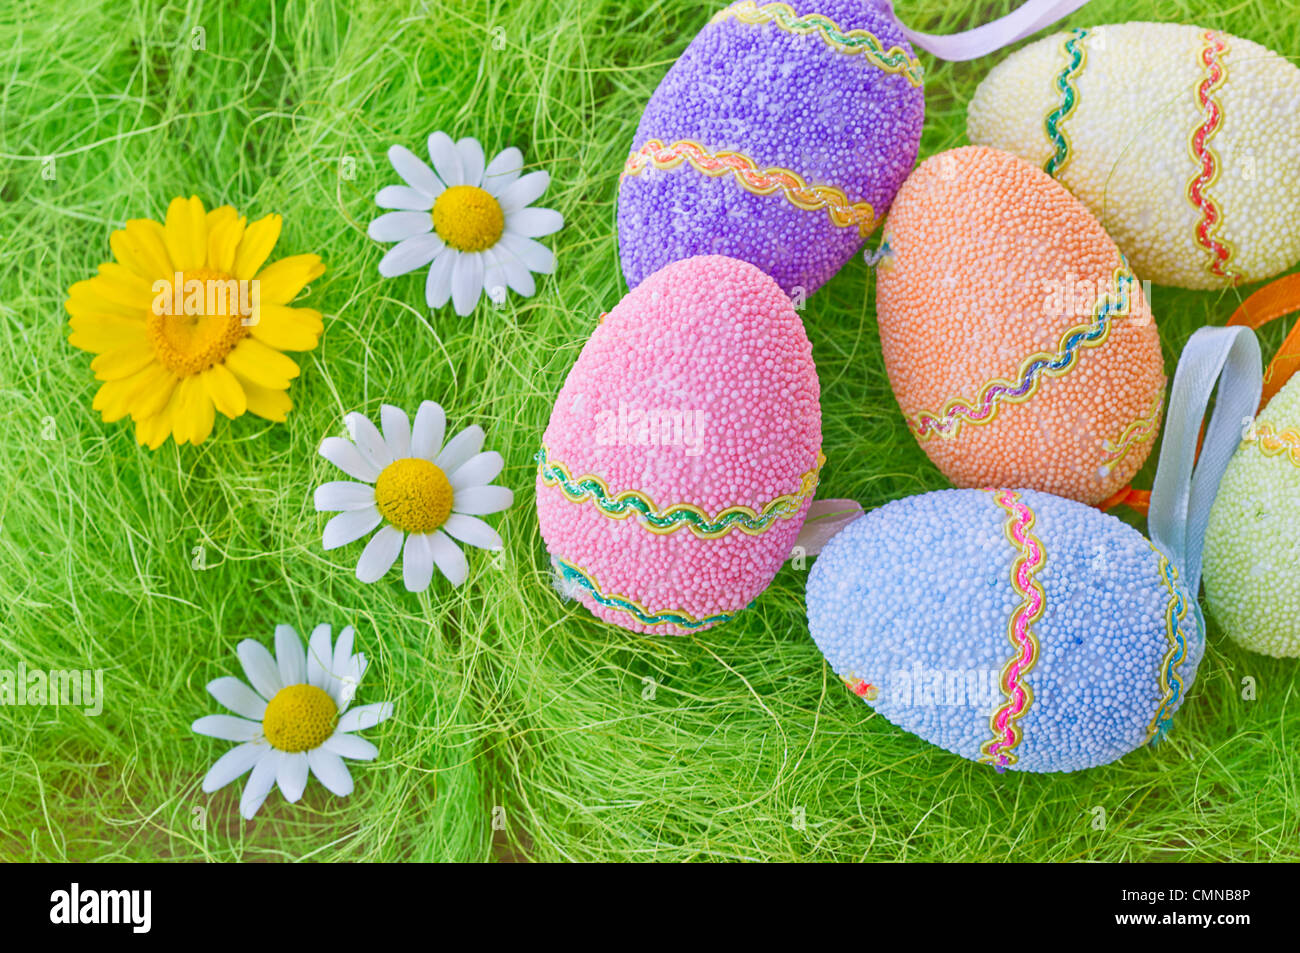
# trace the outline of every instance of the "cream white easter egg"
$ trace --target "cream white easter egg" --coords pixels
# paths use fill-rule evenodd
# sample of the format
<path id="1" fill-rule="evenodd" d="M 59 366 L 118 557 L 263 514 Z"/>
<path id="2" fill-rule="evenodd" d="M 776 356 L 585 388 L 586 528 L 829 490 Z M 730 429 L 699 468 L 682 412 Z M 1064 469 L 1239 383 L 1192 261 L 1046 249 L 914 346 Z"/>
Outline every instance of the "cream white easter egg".
<path id="1" fill-rule="evenodd" d="M 1204 290 L 1274 276 L 1300 260 L 1300 68 L 1259 44 L 1219 31 L 1188 25 L 1136 22 L 1079 29 L 1050 36 L 1020 49 L 996 66 L 979 86 L 968 108 L 970 142 L 1018 154 L 1045 169 L 1090 207 L 1144 280 Z"/>

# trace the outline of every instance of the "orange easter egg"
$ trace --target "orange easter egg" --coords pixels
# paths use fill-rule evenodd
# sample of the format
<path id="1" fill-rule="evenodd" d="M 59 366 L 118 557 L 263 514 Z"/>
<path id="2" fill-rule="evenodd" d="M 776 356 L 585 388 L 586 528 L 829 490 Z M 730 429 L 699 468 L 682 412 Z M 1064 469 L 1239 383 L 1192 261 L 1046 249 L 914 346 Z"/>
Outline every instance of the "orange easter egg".
<path id="1" fill-rule="evenodd" d="M 893 390 L 911 430 L 932 461 L 959 487 L 1010 486 L 1036 489 L 1088 503 L 1102 502 L 1128 482 L 1147 459 L 1158 430 L 1166 382 L 1158 333 L 1140 283 L 1114 243 L 1084 205 L 1039 168 L 1015 156 L 984 147 L 969 147 L 938 154 L 920 165 L 905 182 L 889 214 L 877 277 L 877 307 L 883 354 Z"/>

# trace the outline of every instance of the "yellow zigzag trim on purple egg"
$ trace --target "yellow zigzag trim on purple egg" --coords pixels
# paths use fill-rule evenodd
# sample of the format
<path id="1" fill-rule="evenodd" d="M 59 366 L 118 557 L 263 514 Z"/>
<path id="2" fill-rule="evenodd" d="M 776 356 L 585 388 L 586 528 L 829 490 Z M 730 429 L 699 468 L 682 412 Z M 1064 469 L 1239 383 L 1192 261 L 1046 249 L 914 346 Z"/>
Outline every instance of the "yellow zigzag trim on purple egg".
<path id="1" fill-rule="evenodd" d="M 1116 441 L 1104 440 L 1103 445 L 1104 456 L 1102 466 L 1108 473 L 1119 464 L 1134 446 L 1152 439 L 1157 429 L 1164 402 L 1164 394 L 1162 390 L 1150 411 L 1144 416 L 1134 421 L 1127 426 Z"/>
<path id="2" fill-rule="evenodd" d="M 902 75 L 912 87 L 921 88 L 923 84 L 923 68 L 919 60 L 898 45 L 886 49 L 882 41 L 865 29 L 844 30 L 828 17 L 818 13 L 799 14 L 786 2 L 773 2 L 760 5 L 754 0 L 739 0 L 715 14 L 709 23 L 714 24 L 731 19 L 749 25 L 772 23 L 783 31 L 798 36 L 816 34 L 830 47 L 847 55 L 862 55 L 873 65 L 888 73 Z"/>
<path id="3" fill-rule="evenodd" d="M 804 502 L 816 493 L 820 471 L 827 458 L 819 450 L 815 467 L 802 476 L 798 490 L 775 498 L 758 510 L 742 505 L 727 507 L 713 517 L 694 503 L 675 503 L 660 509 L 649 496 L 637 490 L 629 490 L 613 493 L 602 478 L 590 474 L 575 478 L 564 464 L 550 459 L 548 447 L 544 446 L 536 456 L 539 475 L 544 486 L 558 487 L 567 501 L 577 504 L 591 501 L 603 515 L 620 520 L 637 513 L 644 528 L 658 535 L 668 535 L 685 525 L 699 538 L 710 539 L 722 538 L 734 528 L 748 535 L 762 535 L 779 519 L 790 519 L 797 515 Z"/>
<path id="4" fill-rule="evenodd" d="M 1093 319 L 1088 323 L 1071 327 L 1063 335 L 1055 353 L 1039 352 L 1031 355 L 1022 362 L 1015 381 L 998 377 L 986 383 L 974 400 L 961 397 L 949 399 L 938 412 L 923 411 L 908 418 L 909 427 L 920 441 L 928 440 L 937 433 L 944 438 L 955 438 L 963 425 L 985 425 L 995 420 L 1001 404 L 1023 404 L 1035 395 L 1043 378 L 1060 378 L 1075 367 L 1083 350 L 1101 347 L 1110 338 L 1113 314 L 1127 314 L 1130 306 L 1129 287 L 1136 279 L 1125 262 L 1117 268 L 1113 276 L 1118 295 L 1103 295 L 1093 310 Z"/>
<path id="5" fill-rule="evenodd" d="M 981 761 L 992 763 L 1001 771 L 1018 760 L 1014 750 L 1022 740 L 1022 732 L 1018 723 L 1032 705 L 1034 692 L 1024 677 L 1036 666 L 1040 648 L 1033 626 L 1042 618 L 1047 597 L 1036 576 L 1047 560 L 1043 544 L 1033 533 L 1036 517 L 1032 509 L 1022 501 L 1018 492 L 1010 490 L 991 491 L 995 501 L 1007 514 L 1004 530 L 1005 538 L 1019 551 L 1011 569 L 1011 586 L 1022 599 L 1008 619 L 1007 637 L 1015 652 L 1002 671 L 1000 681 L 1006 700 L 990 717 L 990 729 L 993 737 L 981 746 Z"/>
<path id="6" fill-rule="evenodd" d="M 1300 430 L 1291 427 L 1285 428 L 1279 432 L 1274 430 L 1270 423 L 1256 424 L 1250 428 L 1244 441 L 1246 443 L 1255 443 L 1264 456 L 1269 457 L 1286 456 L 1291 464 L 1300 467 Z"/>
<path id="7" fill-rule="evenodd" d="M 1160 672 L 1161 701 L 1148 726 L 1146 742 L 1163 736 L 1171 723 L 1174 711 L 1182 695 L 1184 683 L 1177 669 L 1187 657 L 1187 641 L 1183 629 L 1183 623 L 1188 613 L 1187 600 L 1175 584 L 1178 577 L 1177 571 L 1164 554 L 1152 546 L 1160 560 L 1159 570 L 1162 582 L 1170 596 L 1166 609 L 1166 634 L 1168 648 L 1162 660 Z"/>
<path id="8" fill-rule="evenodd" d="M 651 139 L 628 157 L 620 180 L 638 175 L 650 166 L 664 171 L 674 169 L 686 162 L 706 176 L 717 178 L 730 175 L 744 189 L 754 194 L 766 196 L 781 192 L 792 205 L 807 211 L 825 210 L 832 224 L 840 228 L 857 227 L 861 237 L 866 238 L 878 224 L 874 210 L 868 202 L 851 203 L 843 191 L 831 186 L 811 186 L 799 173 L 780 167 L 760 168 L 752 158 L 735 151 L 711 152 L 698 142 L 684 139 L 668 145 L 657 139 Z"/>

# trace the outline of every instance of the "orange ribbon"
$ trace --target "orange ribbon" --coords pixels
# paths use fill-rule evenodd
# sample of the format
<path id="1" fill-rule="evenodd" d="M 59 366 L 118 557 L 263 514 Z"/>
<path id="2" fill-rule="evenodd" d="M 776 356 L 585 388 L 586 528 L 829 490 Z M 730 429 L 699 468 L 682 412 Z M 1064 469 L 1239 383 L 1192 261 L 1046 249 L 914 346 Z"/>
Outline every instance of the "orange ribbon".
<path id="1" fill-rule="evenodd" d="M 1125 504 L 1145 517 L 1149 513 L 1150 491 L 1134 489 L 1131 484 L 1125 486 L 1101 503 L 1097 504 L 1097 508 L 1106 511 Z"/>
<path id="2" fill-rule="evenodd" d="M 1268 322 L 1300 310 L 1300 273 L 1286 276 L 1271 283 L 1249 296 L 1228 321 L 1228 326 L 1246 326 L 1257 330 Z M 1300 366 L 1300 322 L 1296 323 L 1264 373 L 1264 385 L 1260 408 L 1264 407 Z"/>

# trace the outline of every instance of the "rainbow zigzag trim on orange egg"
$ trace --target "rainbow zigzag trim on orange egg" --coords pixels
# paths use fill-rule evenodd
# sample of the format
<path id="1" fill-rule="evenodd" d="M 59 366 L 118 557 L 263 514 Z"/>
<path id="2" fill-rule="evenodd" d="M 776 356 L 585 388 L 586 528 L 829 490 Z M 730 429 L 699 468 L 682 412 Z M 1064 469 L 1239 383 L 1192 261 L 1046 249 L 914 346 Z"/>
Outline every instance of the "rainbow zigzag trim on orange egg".
<path id="1" fill-rule="evenodd" d="M 831 186 L 811 186 L 799 173 L 780 167 L 760 168 L 754 159 L 735 151 L 712 152 L 696 141 L 683 139 L 668 145 L 657 139 L 651 139 L 628 157 L 620 180 L 641 174 L 648 167 L 669 171 L 685 163 L 707 176 L 717 178 L 730 175 L 744 189 L 754 194 L 766 196 L 781 192 L 792 205 L 807 211 L 825 210 L 832 224 L 840 228 L 856 227 L 863 238 L 867 237 L 879 223 L 869 202 L 850 202 L 843 191 Z"/>
<path id="2" fill-rule="evenodd" d="M 923 84 L 923 68 L 919 60 L 900 46 L 886 48 L 876 36 L 864 29 L 844 30 L 828 17 L 818 13 L 798 14 L 789 4 L 782 2 L 759 4 L 753 0 L 740 0 L 720 11 L 711 18 L 710 23 L 715 24 L 731 19 L 750 26 L 772 23 L 781 30 L 796 35 L 817 35 L 831 48 L 847 55 L 861 55 L 873 65 L 888 73 L 902 75 L 912 87 L 921 88 Z"/>
<path id="3" fill-rule="evenodd" d="M 1105 440 L 1102 447 L 1104 455 L 1101 468 L 1108 473 L 1124 459 L 1133 447 L 1152 439 L 1157 430 L 1164 403 L 1164 392 L 1161 391 L 1151 409 L 1142 417 L 1130 423 L 1115 441 Z"/>
<path id="4" fill-rule="evenodd" d="M 1183 627 L 1188 611 L 1187 600 L 1175 584 L 1178 577 L 1177 571 L 1164 554 L 1152 546 L 1160 560 L 1159 570 L 1162 582 L 1170 596 L 1166 610 L 1166 632 L 1168 647 L 1162 661 L 1160 673 L 1161 701 L 1148 727 L 1147 742 L 1163 737 L 1167 731 L 1184 688 L 1178 668 L 1187 657 L 1187 642 Z"/>
<path id="5" fill-rule="evenodd" d="M 566 584 L 578 586 L 586 591 L 596 603 L 602 606 L 631 614 L 640 622 L 646 625 L 674 625 L 684 629 L 697 629 L 728 621 L 734 617 L 734 613 L 721 613 L 699 618 L 683 611 L 671 610 L 652 610 L 627 596 L 602 592 L 588 571 L 552 555 L 552 565 L 559 578 Z"/>
<path id="6" fill-rule="evenodd" d="M 1047 560 L 1042 542 L 1033 534 L 1036 518 L 1032 509 L 1023 502 L 1015 490 L 992 491 L 995 501 L 1008 515 L 1004 530 L 1007 540 L 1020 551 L 1012 566 L 1010 583 L 1022 600 L 1008 619 L 1007 636 L 1015 652 L 1002 671 L 1000 682 L 1006 701 L 990 716 L 990 729 L 994 737 L 981 746 L 981 761 L 992 763 L 1001 771 L 1018 760 L 1015 751 L 1023 736 L 1018 723 L 1032 705 L 1034 693 L 1025 678 L 1037 662 L 1040 646 L 1033 626 L 1042 618 L 1047 596 L 1035 576 Z"/>
<path id="7" fill-rule="evenodd" d="M 757 511 L 745 505 L 730 506 L 712 516 L 694 503 L 675 503 L 660 509 L 647 494 L 629 489 L 614 494 L 600 477 L 593 475 L 574 477 L 564 464 L 550 459 L 548 447 L 543 446 L 536 456 L 540 478 L 545 486 L 557 487 L 570 503 L 592 502 L 601 513 L 613 519 L 624 519 L 636 513 L 649 532 L 661 535 L 669 534 L 686 525 L 695 536 L 706 539 L 721 538 L 734 529 L 752 536 L 766 532 L 778 519 L 789 519 L 797 515 L 804 502 L 815 494 L 825 457 L 819 450 L 815 467 L 802 476 L 798 491 L 772 499 Z"/>
<path id="8" fill-rule="evenodd" d="M 1056 176 L 1063 170 L 1071 155 L 1071 143 L 1063 124 L 1074 112 L 1078 104 L 1079 94 L 1074 82 L 1086 64 L 1086 52 L 1082 43 L 1090 31 L 1076 28 L 1063 44 L 1063 49 L 1069 59 L 1066 65 L 1055 80 L 1055 85 L 1062 97 L 1061 104 L 1049 113 L 1045 122 L 1047 135 L 1053 146 L 1053 153 L 1043 167 L 1049 175 Z"/>
<path id="9" fill-rule="evenodd" d="M 1263 455 L 1269 457 L 1286 456 L 1292 465 L 1300 467 L 1300 430 L 1289 427 L 1276 432 L 1269 423 L 1253 425 L 1249 430 L 1244 442 L 1255 444 Z"/>
<path id="10" fill-rule="evenodd" d="M 1217 236 L 1223 217 L 1219 206 L 1207 192 L 1218 180 L 1221 169 L 1220 158 L 1209 144 L 1223 125 L 1223 107 L 1215 97 L 1227 79 L 1227 71 L 1221 56 L 1229 49 L 1223 34 L 1206 30 L 1200 60 L 1207 74 L 1195 90 L 1196 102 L 1204 117 L 1202 122 L 1192 133 L 1189 140 L 1189 151 L 1199 173 L 1190 180 L 1187 189 L 1188 200 L 1200 211 L 1201 216 L 1196 227 L 1196 242 L 1209 254 L 1208 271 L 1217 276 L 1227 278 L 1238 277 L 1228 266 L 1234 252 L 1233 246 Z"/>
<path id="11" fill-rule="evenodd" d="M 974 401 L 961 397 L 949 399 L 938 412 L 923 411 L 908 418 L 908 425 L 919 440 L 924 441 L 937 434 L 944 438 L 956 437 L 962 425 L 985 425 L 995 420 L 1000 405 L 1025 403 L 1033 397 L 1043 379 L 1062 377 L 1075 367 L 1083 351 L 1104 345 L 1109 338 L 1114 314 L 1128 314 L 1130 303 L 1130 286 L 1136 280 L 1126 261 L 1116 269 L 1113 278 L 1117 293 L 1104 295 L 1094 307 L 1092 320 L 1088 323 L 1072 327 L 1064 333 L 1055 353 L 1040 352 L 1031 355 L 1022 362 L 1015 380 L 996 378 L 983 385 Z"/>

